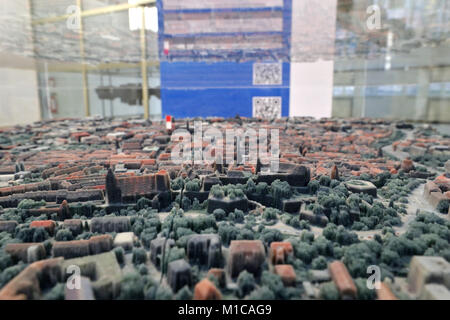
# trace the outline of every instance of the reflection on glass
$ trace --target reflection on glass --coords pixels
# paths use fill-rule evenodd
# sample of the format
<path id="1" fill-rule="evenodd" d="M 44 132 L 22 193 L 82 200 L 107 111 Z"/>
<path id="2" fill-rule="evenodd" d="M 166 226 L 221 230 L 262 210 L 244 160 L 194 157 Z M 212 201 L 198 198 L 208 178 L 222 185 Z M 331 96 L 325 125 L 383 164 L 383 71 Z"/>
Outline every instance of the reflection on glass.
<path id="1" fill-rule="evenodd" d="M 380 117 L 429 121 L 450 122 L 450 105 L 446 88 L 450 80 L 450 9 L 446 0 L 429 1 L 425 0 L 344 1 L 340 0 L 338 4 L 335 51 L 335 63 L 334 86 L 341 88 L 349 85 L 357 88 L 353 96 L 344 95 L 342 89 L 334 90 L 333 114 L 340 117 L 359 116 Z M 372 30 L 367 27 L 370 17 L 368 8 L 372 5 L 379 9 L 381 24 Z"/>

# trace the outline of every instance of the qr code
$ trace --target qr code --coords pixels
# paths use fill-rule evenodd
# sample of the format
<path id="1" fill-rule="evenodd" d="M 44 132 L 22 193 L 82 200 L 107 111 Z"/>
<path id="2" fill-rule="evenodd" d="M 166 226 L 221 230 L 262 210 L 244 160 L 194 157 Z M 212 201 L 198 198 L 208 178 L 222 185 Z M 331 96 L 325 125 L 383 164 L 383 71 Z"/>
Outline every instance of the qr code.
<path id="1" fill-rule="evenodd" d="M 282 85 L 282 63 L 254 63 L 253 68 L 253 85 Z"/>
<path id="2" fill-rule="evenodd" d="M 282 98 L 280 97 L 253 97 L 253 117 L 258 118 L 268 119 L 272 119 L 281 118 L 281 114 Z"/>

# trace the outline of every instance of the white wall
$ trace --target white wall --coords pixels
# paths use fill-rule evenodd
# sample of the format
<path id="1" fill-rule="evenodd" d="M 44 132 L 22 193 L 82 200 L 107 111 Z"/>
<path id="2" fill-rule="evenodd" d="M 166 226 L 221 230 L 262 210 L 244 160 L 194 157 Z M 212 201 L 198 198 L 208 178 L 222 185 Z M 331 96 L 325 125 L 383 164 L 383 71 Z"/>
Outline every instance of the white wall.
<path id="1" fill-rule="evenodd" d="M 39 99 L 38 97 L 36 72 L 33 70 L 0 68 L 0 126 L 9 126 L 19 124 L 29 124 L 34 122 L 40 120 Z"/>
<path id="2" fill-rule="evenodd" d="M 291 74 L 290 79 L 291 83 L 290 96 L 290 116 L 308 116 L 318 118 L 327 117 L 331 117 L 332 113 L 333 89 L 333 75 L 334 65 L 333 61 L 317 61 L 319 62 L 291 63 Z"/>
<path id="3" fill-rule="evenodd" d="M 49 72 L 51 73 L 40 72 L 42 105 L 44 109 L 44 118 L 77 118 L 84 117 L 85 108 L 83 98 L 82 74 L 77 72 Z M 57 112 L 49 114 L 47 96 L 47 82 L 49 82 L 48 93 L 56 95 L 57 108 Z"/>
<path id="4" fill-rule="evenodd" d="M 334 66 L 333 59 L 334 49 L 336 12 L 337 0 L 294 0 L 292 11 L 292 40 L 290 82 L 290 116 L 310 116 L 318 118 L 332 116 L 333 88 L 333 80 Z"/>
<path id="5" fill-rule="evenodd" d="M 58 112 L 52 114 L 52 118 L 83 118 L 85 110 L 84 107 L 82 81 L 82 77 L 81 73 L 73 72 L 50 72 L 48 76 L 55 85 L 49 88 L 50 94 L 55 93 L 58 106 Z M 131 106 L 121 102 L 120 98 L 115 98 L 112 104 L 113 110 L 111 113 L 111 104 L 109 100 L 105 100 L 104 104 L 105 108 L 105 112 L 104 116 L 120 116 L 124 117 L 144 114 L 144 110 L 142 106 Z M 88 87 L 90 110 L 92 116 L 103 116 L 102 101 L 99 99 L 95 89 L 101 86 L 101 78 L 100 74 L 88 73 Z M 116 75 L 111 75 L 111 85 L 118 87 L 123 84 L 139 84 L 142 80 L 138 73 L 136 76 Z M 159 118 L 161 115 L 161 100 L 151 96 L 149 104 L 151 118 Z M 41 92 L 43 99 L 42 104 L 46 109 L 47 103 L 46 98 L 47 94 L 45 86 L 46 80 L 46 75 L 43 71 L 40 75 L 43 86 Z M 156 87 L 160 85 L 159 77 L 149 77 L 149 87 Z M 103 75 L 103 85 L 109 85 L 109 76 Z M 48 110 L 44 110 L 44 117 L 48 119 Z"/>
<path id="6" fill-rule="evenodd" d="M 0 7 L 0 119 L 0 126 L 7 126 L 19 124 L 28 124 L 40 120 L 40 116 L 38 90 L 37 77 L 33 60 L 26 56 L 31 54 L 31 43 L 30 20 L 29 10 L 27 0 L 20 0 L 8 1 L 2 0 Z"/>

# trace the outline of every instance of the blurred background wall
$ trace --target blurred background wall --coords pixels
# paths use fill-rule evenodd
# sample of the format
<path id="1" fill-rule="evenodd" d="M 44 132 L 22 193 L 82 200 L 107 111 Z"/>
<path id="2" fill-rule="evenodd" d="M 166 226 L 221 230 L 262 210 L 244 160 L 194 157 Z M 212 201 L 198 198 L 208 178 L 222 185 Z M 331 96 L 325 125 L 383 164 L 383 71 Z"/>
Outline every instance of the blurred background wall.
<path id="1" fill-rule="evenodd" d="M 31 25 L 31 18 L 27 0 L 18 0 L 16 1 L 2 1 L 0 5 L 0 77 L 0 126 L 15 124 L 26 124 L 40 120 L 40 109 L 38 91 L 37 74 L 32 52 Z"/>
<path id="2" fill-rule="evenodd" d="M 450 123 L 450 4 L 444 0 L 148 0 L 19 0 L 1 1 L 0 8 L 0 125 L 30 123 L 37 120 L 87 116 L 142 117 L 161 119 L 165 114 L 177 117 L 214 116 L 232 117 L 236 115 L 268 117 L 292 116 L 337 117 L 376 117 L 431 122 Z M 148 87 L 148 98 L 130 102 L 117 96 L 106 100 L 98 94 L 99 88 L 118 88 L 130 85 L 143 94 Z"/>

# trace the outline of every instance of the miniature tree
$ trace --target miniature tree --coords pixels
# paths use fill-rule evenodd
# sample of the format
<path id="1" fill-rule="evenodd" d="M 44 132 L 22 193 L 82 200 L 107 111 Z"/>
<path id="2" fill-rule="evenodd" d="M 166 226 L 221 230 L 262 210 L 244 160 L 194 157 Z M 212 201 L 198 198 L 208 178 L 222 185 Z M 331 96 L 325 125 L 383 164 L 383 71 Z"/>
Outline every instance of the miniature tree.
<path id="1" fill-rule="evenodd" d="M 55 240 L 58 241 L 69 241 L 73 240 L 73 235 L 71 231 L 67 229 L 60 229 L 62 230 L 58 230 L 55 236 Z"/>
<path id="2" fill-rule="evenodd" d="M 253 179 L 249 178 L 245 186 L 245 191 L 247 194 L 251 194 L 256 193 L 256 185 Z"/>
<path id="3" fill-rule="evenodd" d="M 367 279 L 362 278 L 358 278 L 354 280 L 355 285 L 357 289 L 357 299 L 360 300 L 374 300 L 376 297 L 376 291 L 368 288 L 367 285 Z"/>
<path id="4" fill-rule="evenodd" d="M 178 228 L 176 228 L 175 231 L 176 239 L 181 239 L 179 238 L 185 237 L 190 235 L 195 234 L 190 228 L 186 228 L 180 227 Z"/>
<path id="5" fill-rule="evenodd" d="M 343 260 L 344 263 L 348 269 L 349 273 L 354 277 L 367 277 L 367 267 L 371 265 L 378 265 L 377 253 L 382 250 L 381 246 L 374 241 L 372 241 L 374 246 L 369 246 L 368 242 L 364 242 L 351 245 L 346 249 Z"/>
<path id="6" fill-rule="evenodd" d="M 308 187 L 310 191 L 310 193 L 315 194 L 318 190 L 320 186 L 319 182 L 316 180 L 312 180 L 308 183 Z"/>
<path id="7" fill-rule="evenodd" d="M 217 230 L 217 226 L 216 221 L 214 217 L 210 215 L 201 215 L 201 216 L 191 219 L 193 220 L 188 220 L 192 226 L 191 228 L 194 232 L 199 233 L 203 230 L 210 228 Z"/>
<path id="8" fill-rule="evenodd" d="M 155 295 L 155 300 L 171 300 L 173 299 L 173 295 L 172 290 L 168 287 L 164 285 L 159 285 Z"/>
<path id="9" fill-rule="evenodd" d="M 187 197 L 185 195 L 182 199 L 182 201 L 181 206 L 183 210 L 188 211 L 191 207 L 191 200 Z"/>
<path id="10" fill-rule="evenodd" d="M 263 286 L 255 290 L 250 294 L 249 299 L 250 300 L 275 300 L 275 295 L 267 286 Z"/>
<path id="11" fill-rule="evenodd" d="M 63 283 L 57 283 L 51 290 L 44 295 L 44 299 L 47 300 L 64 300 L 65 298 L 64 289 L 65 291 L 65 284 Z"/>
<path id="12" fill-rule="evenodd" d="M 267 194 L 268 194 L 269 190 L 268 184 L 264 182 L 261 182 L 256 185 L 256 191 L 257 195 L 263 196 Z"/>
<path id="13" fill-rule="evenodd" d="M 334 255 L 334 246 L 333 242 L 327 239 L 323 236 L 318 236 L 313 242 L 312 244 L 315 249 L 319 255 L 321 255 L 329 257 L 333 257 Z"/>
<path id="14" fill-rule="evenodd" d="M 235 209 L 235 211 L 229 214 L 229 219 L 234 222 L 239 223 L 243 223 L 245 219 L 244 216 L 244 212 L 238 209 Z"/>
<path id="15" fill-rule="evenodd" d="M 28 209 L 39 208 L 46 205 L 46 202 L 43 200 L 39 201 L 35 201 L 31 199 L 25 199 L 21 201 L 20 202 L 17 207 L 19 209 Z"/>
<path id="16" fill-rule="evenodd" d="M 124 258 L 125 252 L 123 248 L 121 247 L 115 247 L 113 251 L 116 257 L 117 261 L 119 264 L 123 264 L 124 262 Z"/>
<path id="17" fill-rule="evenodd" d="M 173 261 L 186 258 L 185 257 L 185 250 L 182 248 L 174 247 L 168 249 L 167 253 L 164 258 L 164 262 L 162 268 L 162 273 L 164 274 L 166 273 L 168 264 Z M 163 262 L 163 258 L 161 256 L 161 262 Z"/>
<path id="18" fill-rule="evenodd" d="M 220 185 L 215 185 L 211 188 L 210 193 L 211 193 L 213 197 L 220 199 L 224 198 L 225 196 L 225 195 L 224 191 Z"/>
<path id="19" fill-rule="evenodd" d="M 330 223 L 323 229 L 322 234 L 323 236 L 328 239 L 332 241 L 334 241 L 336 240 L 337 230 L 337 225 L 333 224 L 334 223 Z"/>
<path id="20" fill-rule="evenodd" d="M 285 299 L 287 296 L 283 283 L 280 276 L 275 274 L 268 271 L 263 271 L 262 275 L 261 276 L 261 285 L 267 287 L 274 293 L 276 298 L 279 299 Z"/>
<path id="21" fill-rule="evenodd" d="M 438 205 L 436 210 L 439 212 L 444 214 L 448 213 L 449 209 L 450 200 L 444 200 L 444 201 L 440 201 Z"/>
<path id="22" fill-rule="evenodd" d="M 253 230 L 246 228 L 241 228 L 238 235 L 237 240 L 254 240 L 255 238 L 255 233 Z"/>
<path id="23" fill-rule="evenodd" d="M 134 272 L 132 273 L 125 274 L 121 282 L 121 287 L 120 294 L 118 298 L 120 300 L 142 300 L 144 297 L 144 287 L 145 289 L 144 283 L 140 274 Z"/>
<path id="24" fill-rule="evenodd" d="M 239 274 L 237 281 L 238 289 L 238 293 L 241 298 L 245 296 L 255 289 L 256 285 L 254 276 L 250 273 L 245 270 Z"/>
<path id="25" fill-rule="evenodd" d="M 147 253 L 145 249 L 141 248 L 134 248 L 132 252 L 132 262 L 136 265 L 138 265 L 142 263 L 145 263 L 147 259 Z"/>
<path id="26" fill-rule="evenodd" d="M 37 228 L 33 228 L 34 233 L 33 234 L 32 241 L 38 243 L 43 242 L 50 237 L 48 233 L 44 228 L 40 227 Z"/>
<path id="27" fill-rule="evenodd" d="M 239 234 L 239 228 L 232 226 L 227 223 L 222 222 L 219 226 L 218 233 L 220 236 L 223 244 L 228 245 L 229 245 L 232 240 L 236 240 Z"/>
<path id="28" fill-rule="evenodd" d="M 152 205 L 152 201 L 144 197 L 138 200 L 136 204 L 137 210 L 140 210 L 145 208 L 153 206 Z"/>
<path id="29" fill-rule="evenodd" d="M 322 270 L 326 269 L 327 267 L 327 261 L 325 257 L 321 256 L 317 257 L 312 260 L 311 266 L 313 269 Z"/>
<path id="30" fill-rule="evenodd" d="M 192 209 L 195 210 L 201 210 L 203 209 L 202 206 L 197 198 L 194 198 L 193 202 L 192 200 Z"/>
<path id="31" fill-rule="evenodd" d="M 277 220 L 278 219 L 278 215 L 280 212 L 279 210 L 272 208 L 265 208 L 263 214 L 263 218 L 267 221 Z"/>
<path id="32" fill-rule="evenodd" d="M 194 179 L 189 181 L 185 184 L 185 187 L 186 191 L 191 191 L 196 192 L 200 191 L 201 186 L 200 184 L 200 180 L 198 179 Z"/>
<path id="33" fill-rule="evenodd" d="M 19 264 L 5 268 L 0 274 L 0 288 L 1 288 L 5 285 L 22 271 L 26 266 L 27 265 L 23 263 L 19 263 Z"/>
<path id="34" fill-rule="evenodd" d="M 268 245 L 269 245 L 273 242 L 281 241 L 283 240 L 283 236 L 281 232 L 279 230 L 275 229 L 270 229 L 264 228 L 261 233 L 260 238 L 262 241 Z"/>
<path id="35" fill-rule="evenodd" d="M 328 176 L 324 175 L 322 175 L 319 180 L 319 184 L 322 186 L 326 186 L 326 187 L 330 186 L 331 180 L 332 179 Z"/>
<path id="36" fill-rule="evenodd" d="M 178 300 L 191 300 L 192 298 L 192 293 L 188 286 L 186 285 L 178 291 L 175 296 L 175 299 Z"/>
<path id="37" fill-rule="evenodd" d="M 296 245 L 294 245 L 295 255 L 298 258 L 307 264 L 310 264 L 312 261 L 317 255 L 318 254 L 316 249 L 313 245 L 303 242 L 301 242 Z"/>
<path id="38" fill-rule="evenodd" d="M 213 213 L 214 216 L 216 221 L 221 221 L 225 219 L 226 217 L 226 212 L 222 209 L 219 208 L 219 209 L 214 210 Z"/>
<path id="39" fill-rule="evenodd" d="M 144 276 L 148 274 L 148 269 L 146 265 L 144 264 L 140 264 L 138 270 L 140 275 Z"/>
<path id="40" fill-rule="evenodd" d="M 335 284 L 332 282 L 329 282 L 322 284 L 320 288 L 320 297 L 325 300 L 339 300 L 340 298 L 340 296 Z"/>
<path id="41" fill-rule="evenodd" d="M 181 177 L 177 177 L 177 178 L 171 181 L 171 189 L 175 191 L 182 190 L 184 187 L 184 181 Z"/>
<path id="42" fill-rule="evenodd" d="M 301 240 L 310 244 L 314 241 L 314 237 L 315 237 L 313 232 L 305 231 L 301 234 Z"/>
<path id="43" fill-rule="evenodd" d="M 282 199 L 288 199 L 292 197 L 292 189 L 289 184 L 289 183 L 285 181 L 275 180 L 271 185 L 271 192 L 273 197 L 276 204 L 280 203 Z"/>

